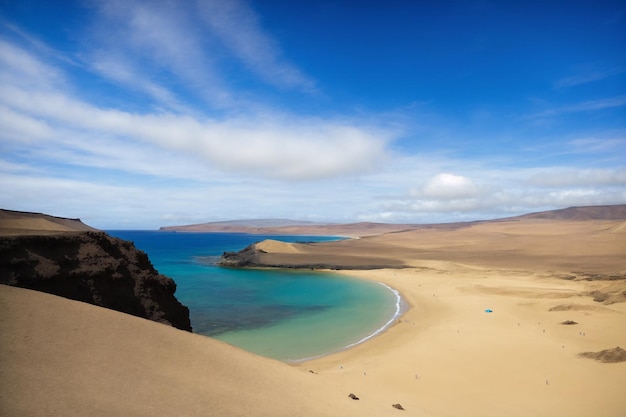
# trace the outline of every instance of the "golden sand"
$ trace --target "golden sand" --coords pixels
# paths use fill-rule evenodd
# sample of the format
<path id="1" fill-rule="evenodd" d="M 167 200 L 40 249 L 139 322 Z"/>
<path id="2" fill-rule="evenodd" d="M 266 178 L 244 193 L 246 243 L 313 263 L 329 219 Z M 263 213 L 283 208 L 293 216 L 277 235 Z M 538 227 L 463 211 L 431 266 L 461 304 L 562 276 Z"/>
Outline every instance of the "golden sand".
<path id="1" fill-rule="evenodd" d="M 417 230 L 339 242 L 308 245 L 263 244 L 266 261 L 298 264 L 317 256 L 329 263 L 374 258 L 392 260 L 406 268 L 348 272 L 352 275 L 382 282 L 400 291 L 411 307 L 396 324 L 381 335 L 351 349 L 297 365 L 289 365 L 256 356 L 213 340 L 141 319 L 44 294 L 0 286 L 0 385 L 0 415 L 215 416 L 554 416 L 590 416 L 619 417 L 626 415 L 626 363 L 602 363 L 578 355 L 626 345 L 626 228 L 623 221 L 527 221 L 488 223 L 452 230 Z M 357 401 L 347 397 L 352 393 L 361 398 Z M 398 402 L 406 411 L 391 407 Z M 578 324 L 564 325 L 568 319 Z"/>

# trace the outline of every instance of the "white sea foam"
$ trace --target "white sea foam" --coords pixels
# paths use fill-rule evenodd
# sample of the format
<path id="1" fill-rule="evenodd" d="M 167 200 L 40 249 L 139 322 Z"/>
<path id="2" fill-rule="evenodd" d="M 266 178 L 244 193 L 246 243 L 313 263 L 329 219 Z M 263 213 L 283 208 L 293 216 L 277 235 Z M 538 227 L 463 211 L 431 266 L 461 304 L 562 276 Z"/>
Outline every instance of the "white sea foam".
<path id="1" fill-rule="evenodd" d="M 346 349 L 353 347 L 362 343 L 380 334 L 390 327 L 401 315 L 403 312 L 403 300 L 399 292 L 396 290 L 383 283 L 378 284 L 382 285 L 392 292 L 396 297 L 395 312 L 388 322 L 371 334 L 354 343 L 348 345 L 343 348 Z"/>

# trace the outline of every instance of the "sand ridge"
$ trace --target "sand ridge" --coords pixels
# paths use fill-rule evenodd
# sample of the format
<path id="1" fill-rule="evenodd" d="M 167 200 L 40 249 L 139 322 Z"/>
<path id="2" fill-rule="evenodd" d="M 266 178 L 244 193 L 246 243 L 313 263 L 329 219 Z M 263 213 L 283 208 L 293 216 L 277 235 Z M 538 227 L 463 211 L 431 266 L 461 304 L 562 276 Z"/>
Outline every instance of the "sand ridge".
<path id="1" fill-rule="evenodd" d="M 626 277 L 626 229 L 616 230 L 623 221 L 608 220 L 574 221 L 552 221 L 532 219 L 525 221 L 482 223 L 463 228 L 444 230 L 435 229 L 413 230 L 355 239 L 304 245 L 295 243 L 284 246 L 293 248 L 288 251 L 278 250 L 263 254 L 263 261 L 268 263 L 297 265 L 304 264 L 311 259 L 324 259 L 326 263 L 341 266 L 345 259 L 371 263 L 370 259 L 379 259 L 380 263 L 402 267 L 421 267 L 429 260 L 442 260 L 467 266 L 479 266 L 487 265 L 501 268 L 583 275 L 595 274 L 620 277 Z"/>
<path id="2" fill-rule="evenodd" d="M 46 234 L 93 231 L 98 231 L 98 230 L 85 224 L 79 219 L 71 219 L 38 213 L 24 212 L 0 209 L 0 234 L 5 236 L 9 235 Z"/>

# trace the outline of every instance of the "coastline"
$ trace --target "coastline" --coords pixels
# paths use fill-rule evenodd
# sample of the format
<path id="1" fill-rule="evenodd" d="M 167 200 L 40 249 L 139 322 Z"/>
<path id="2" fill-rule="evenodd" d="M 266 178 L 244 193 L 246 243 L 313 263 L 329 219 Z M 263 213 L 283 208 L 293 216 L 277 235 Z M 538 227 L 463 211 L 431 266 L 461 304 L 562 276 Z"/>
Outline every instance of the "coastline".
<path id="1" fill-rule="evenodd" d="M 397 323 L 400 319 L 411 307 L 404 299 L 401 293 L 383 282 L 379 282 L 377 283 L 385 287 L 396 296 L 395 311 L 391 318 L 382 326 L 376 329 L 370 334 L 354 342 L 344 346 L 339 349 L 334 349 L 322 354 L 314 356 L 291 360 L 284 360 L 283 362 L 294 365 L 298 364 L 302 364 L 345 351 L 349 350 L 370 340 L 381 335 L 382 334 Z M 354 276 L 345 274 L 346 277 L 355 278 Z M 332 273 L 336 271 L 328 271 Z"/>
<path id="2" fill-rule="evenodd" d="M 349 344 L 342 349 L 349 349 L 360 344 L 365 342 L 381 334 L 396 323 L 405 312 L 407 312 L 410 307 L 404 300 L 401 293 L 397 290 L 384 283 L 379 282 L 396 296 L 396 304 L 395 302 L 396 309 L 394 314 L 383 326 L 364 338 L 356 342 Z"/>
<path id="3" fill-rule="evenodd" d="M 180 415 L 346 417 L 370 415 L 390 417 L 399 415 L 393 404 L 401 404 L 408 416 L 524 417 L 529 416 L 620 417 L 626 414 L 622 391 L 626 383 L 626 362 L 604 363 L 580 355 L 585 352 L 598 352 L 626 345 L 626 251 L 626 220 L 562 221 L 534 220 L 477 225 L 457 230 L 422 230 L 316 245 L 268 245 L 265 257 L 271 261 L 299 263 L 311 256 L 324 257 L 327 262 L 367 262 L 370 255 L 396 260 L 404 268 L 341 271 L 350 277 L 382 283 L 399 292 L 410 308 L 382 333 L 348 349 L 293 365 L 264 358 L 211 339 L 110 310 L 19 288 L 0 286 L 0 334 L 0 360 L 4 374 L 0 382 L 0 414 L 14 415 L 175 416 Z"/>

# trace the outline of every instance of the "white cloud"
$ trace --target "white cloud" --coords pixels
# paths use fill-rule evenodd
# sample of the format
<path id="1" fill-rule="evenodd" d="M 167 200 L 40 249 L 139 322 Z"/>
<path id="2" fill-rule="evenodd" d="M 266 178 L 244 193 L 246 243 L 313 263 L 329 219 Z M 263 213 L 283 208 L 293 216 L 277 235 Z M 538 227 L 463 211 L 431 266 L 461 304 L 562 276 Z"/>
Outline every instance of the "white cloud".
<path id="1" fill-rule="evenodd" d="M 471 179 L 466 177 L 449 173 L 440 173 L 431 178 L 422 188 L 420 192 L 413 193 L 427 198 L 448 200 L 465 199 L 475 197 L 479 192 L 478 188 Z"/>
<path id="2" fill-rule="evenodd" d="M 0 126 L 2 126 L 3 132 L 1 138 L 7 141 L 9 140 L 19 142 L 23 142 L 27 143 L 39 139 L 49 138 L 53 136 L 53 130 L 44 122 L 35 118 L 30 117 L 18 111 L 16 111 L 6 106 L 0 105 Z"/>
<path id="3" fill-rule="evenodd" d="M 387 156 L 386 145 L 392 134 L 362 120 L 346 121 L 300 117 L 292 115 L 278 116 L 268 111 L 262 114 L 220 120 L 163 113 L 138 114 L 114 109 L 100 108 L 52 88 L 40 89 L 30 86 L 24 81 L 15 85 L 0 82 L 0 105 L 4 106 L 5 111 L 0 118 L 10 119 L 11 136 L 35 139 L 54 138 L 60 144 L 70 145 L 64 137 L 68 134 L 87 139 L 83 144 L 73 143 L 75 150 L 94 154 L 110 148 L 102 148 L 99 143 L 106 140 L 121 142 L 133 141 L 159 147 L 164 150 L 174 151 L 176 156 L 185 156 L 194 160 L 201 160 L 210 167 L 227 172 L 287 180 L 307 180 L 346 175 L 357 175 L 379 168 Z M 37 59 L 20 50 L 30 67 L 40 68 Z M 1 71 L 10 78 L 19 76 L 17 67 Z M 111 158 L 105 151 L 101 157 Z"/>
<path id="4" fill-rule="evenodd" d="M 384 178 L 384 184 L 396 184 L 395 194 L 389 185 L 387 194 L 380 193 L 374 198 L 375 204 L 369 204 L 357 217 L 364 221 L 384 221 L 414 223 L 423 223 L 500 218 L 532 212 L 573 206 L 615 204 L 624 204 L 626 200 L 626 173 L 622 167 L 595 169 L 581 169 L 562 167 L 527 168 L 510 166 L 497 168 L 492 160 L 475 160 L 469 165 L 466 160 L 414 158 L 412 165 L 423 168 L 423 172 L 407 170 L 407 161 L 395 171 L 372 175 L 369 179 L 373 182 Z M 441 173 L 424 178 L 422 187 L 412 189 L 408 179 L 432 171 L 442 171 L 454 166 L 464 166 L 465 176 L 447 173 Z M 402 194 L 402 187 L 410 192 Z M 392 167 L 399 166 L 395 162 Z"/>
<path id="5" fill-rule="evenodd" d="M 183 116 L 154 114 L 140 115 L 114 110 L 99 109 L 60 94 L 28 93 L 5 86 L 0 88 L 6 105 L 11 106 L 22 113 L 20 124 L 13 123 L 15 129 L 22 129 L 12 135 L 33 138 L 32 133 L 45 119 L 49 125 L 63 125 L 66 129 L 83 131 L 82 136 L 96 137 L 100 135 L 112 136 L 121 141 L 137 140 L 204 160 L 210 166 L 229 172 L 243 173 L 287 180 L 303 180 L 364 173 L 379 167 L 385 160 L 386 154 L 385 146 L 387 138 L 384 133 L 371 133 L 365 128 L 327 120 L 311 120 L 294 117 L 287 120 L 278 119 L 254 123 L 248 120 L 202 121 Z M 94 152 L 98 148 L 98 141 L 83 144 Z M 59 129 L 54 137 L 61 138 L 63 129 Z M 32 101 L 39 103 L 34 109 L 31 105 Z"/>
<path id="6" fill-rule="evenodd" d="M 8 85 L 20 85 L 27 86 L 34 89 L 44 89 L 49 88 L 53 85 L 64 86 L 64 78 L 61 72 L 55 68 L 46 64 L 21 48 L 10 43 L 0 39 L 0 83 Z"/>

